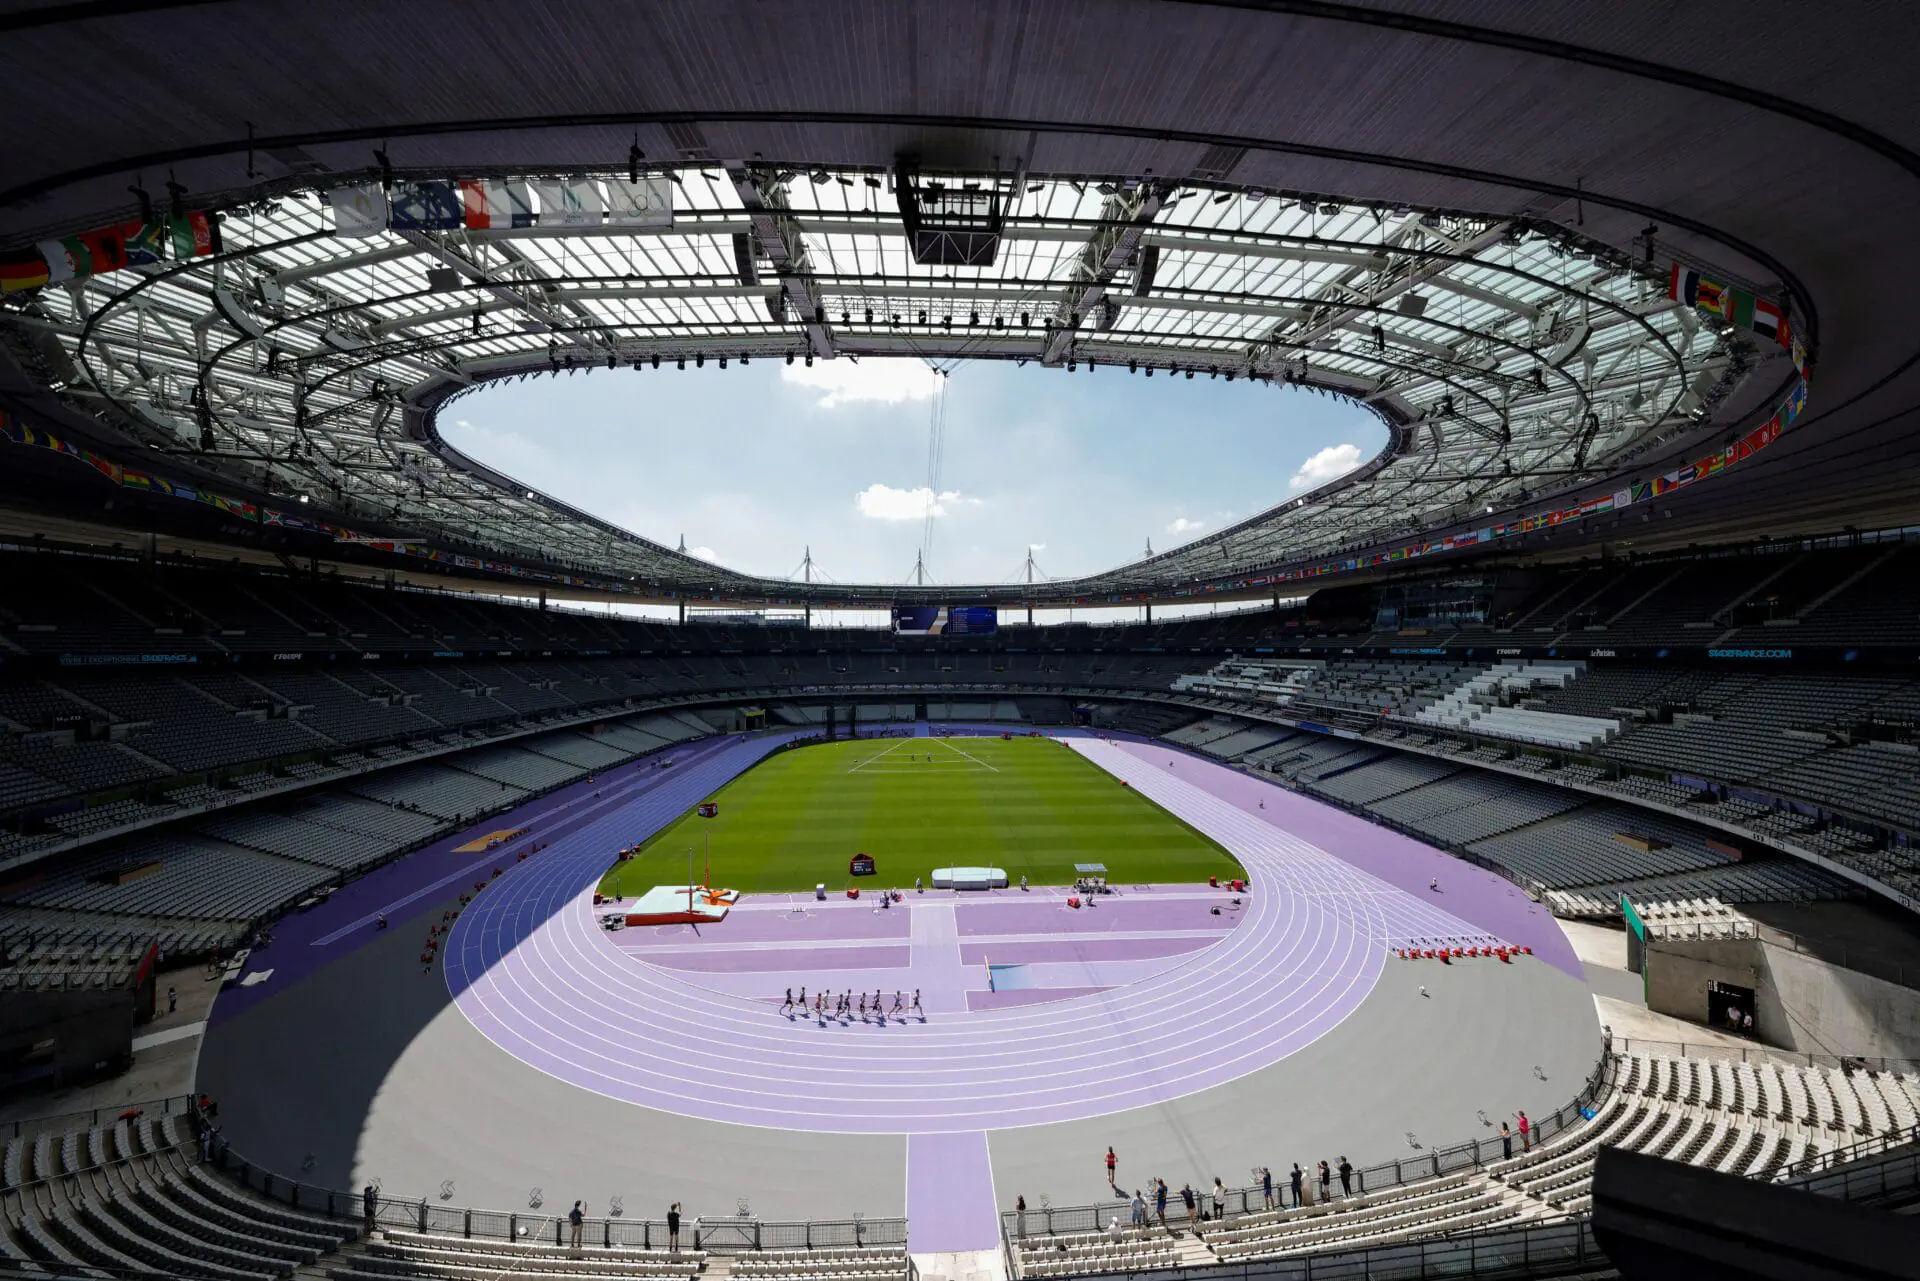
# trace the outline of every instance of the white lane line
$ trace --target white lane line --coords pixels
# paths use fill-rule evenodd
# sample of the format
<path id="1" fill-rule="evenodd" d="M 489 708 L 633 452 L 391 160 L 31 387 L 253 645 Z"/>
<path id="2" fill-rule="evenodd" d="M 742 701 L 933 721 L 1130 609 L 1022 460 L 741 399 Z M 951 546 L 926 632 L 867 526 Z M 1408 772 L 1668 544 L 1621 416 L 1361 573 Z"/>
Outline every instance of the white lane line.
<path id="1" fill-rule="evenodd" d="M 204 1021 L 181 1025 L 161 1031 L 134 1038 L 131 1044 L 132 1051 L 137 1054 L 143 1051 L 175 1042 L 201 1036 L 208 1025 Z"/>

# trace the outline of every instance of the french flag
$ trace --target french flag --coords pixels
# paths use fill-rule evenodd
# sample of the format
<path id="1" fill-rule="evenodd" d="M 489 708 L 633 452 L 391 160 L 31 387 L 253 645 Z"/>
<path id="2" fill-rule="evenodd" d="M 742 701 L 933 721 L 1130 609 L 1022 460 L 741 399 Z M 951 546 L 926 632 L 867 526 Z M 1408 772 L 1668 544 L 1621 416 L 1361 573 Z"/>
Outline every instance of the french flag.
<path id="1" fill-rule="evenodd" d="M 470 230 L 491 230 L 532 227 L 533 215 L 530 191 L 527 182 L 516 180 L 487 179 L 483 180 L 462 180 L 459 184 L 463 206 L 463 226 Z"/>

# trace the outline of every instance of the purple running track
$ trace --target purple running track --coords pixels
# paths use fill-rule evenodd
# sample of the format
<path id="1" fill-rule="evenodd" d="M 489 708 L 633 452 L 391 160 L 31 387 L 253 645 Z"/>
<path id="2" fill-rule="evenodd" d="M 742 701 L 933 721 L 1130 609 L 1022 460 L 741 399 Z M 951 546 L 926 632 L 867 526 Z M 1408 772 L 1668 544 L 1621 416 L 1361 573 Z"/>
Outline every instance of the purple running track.
<path id="1" fill-rule="evenodd" d="M 1314 1041 L 1355 1010 L 1380 974 L 1389 940 L 1400 933 L 1469 934 L 1473 928 L 1187 781 L 1192 762 L 1174 771 L 1089 737 L 1067 745 L 1235 851 L 1255 878 L 1239 928 L 1130 987 L 1126 1003 L 1090 994 L 1027 1007 L 968 1012 L 960 947 L 959 914 L 951 901 L 907 902 L 915 969 L 941 981 L 942 1007 L 928 1003 L 924 1018 L 851 1027 L 837 1020 L 791 1020 L 768 1012 L 763 997 L 717 993 L 707 975 L 689 976 L 633 961 L 595 922 L 589 894 L 617 837 L 631 838 L 640 815 L 618 815 L 563 838 L 539 858 L 517 866 L 461 916 L 447 955 L 448 976 L 463 1012 L 486 1037 L 539 1070 L 617 1099 L 719 1121 L 838 1132 L 940 1134 L 1058 1121 L 1153 1105 L 1247 1075 Z"/>
<path id="2" fill-rule="evenodd" d="M 389 930 L 419 931 L 424 942 L 425 917 L 477 881 L 488 878 L 494 866 L 513 866 L 519 850 L 532 842 L 557 841 L 585 823 L 625 811 L 656 790 L 673 783 L 681 770 L 738 747 L 740 739 L 729 736 L 687 745 L 673 745 L 531 801 L 507 814 L 485 818 L 346 884 L 316 908 L 285 917 L 274 926 L 271 946 L 252 953 L 247 972 L 272 971 L 272 980 L 250 986 L 229 985 L 220 996 L 208 1017 L 215 1025 L 236 1017 L 378 936 L 374 929 L 379 913 L 386 912 Z M 527 837 L 492 852 L 458 853 L 455 848 L 489 832 L 524 825 L 533 828 Z M 662 756 L 678 762 L 673 770 L 653 768 Z M 791 735 L 764 739 L 768 751 Z"/>
<path id="3" fill-rule="evenodd" d="M 1175 762 L 1172 772 L 1224 802 L 1280 828 L 1359 869 L 1478 928 L 1473 932 L 1532 948 L 1534 955 L 1584 983 L 1584 972 L 1568 940 L 1551 915 L 1505 878 L 1351 814 L 1239 771 L 1221 767 L 1207 758 L 1169 752 L 1164 744 L 1114 743 L 1120 750 L 1144 762 Z M 1441 886 L 1437 895 L 1428 886 L 1436 879 Z"/>

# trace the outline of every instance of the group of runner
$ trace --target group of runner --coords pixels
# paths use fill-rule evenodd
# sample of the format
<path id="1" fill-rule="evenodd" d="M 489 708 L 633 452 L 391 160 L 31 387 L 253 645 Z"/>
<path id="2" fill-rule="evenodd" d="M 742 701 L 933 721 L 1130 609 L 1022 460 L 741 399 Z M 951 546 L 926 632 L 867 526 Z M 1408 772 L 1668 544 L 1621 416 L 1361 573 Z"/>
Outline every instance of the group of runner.
<path id="1" fill-rule="evenodd" d="M 882 992 L 877 990 L 870 996 L 849 990 L 832 997 L 833 1005 L 831 1017 L 845 1021 L 857 1015 L 863 1022 L 872 1017 L 883 1023 L 890 1017 L 904 1018 L 909 1011 L 924 1018 L 920 991 L 916 988 L 909 1005 L 902 990 L 894 992 L 890 1011 L 885 1008 Z M 803 1018 L 810 1013 L 822 1024 L 827 1019 L 830 993 L 823 991 L 816 993 L 810 1006 L 807 990 L 803 985 L 796 996 L 794 988 L 787 988 L 780 1012 L 791 1017 L 797 1014 Z"/>

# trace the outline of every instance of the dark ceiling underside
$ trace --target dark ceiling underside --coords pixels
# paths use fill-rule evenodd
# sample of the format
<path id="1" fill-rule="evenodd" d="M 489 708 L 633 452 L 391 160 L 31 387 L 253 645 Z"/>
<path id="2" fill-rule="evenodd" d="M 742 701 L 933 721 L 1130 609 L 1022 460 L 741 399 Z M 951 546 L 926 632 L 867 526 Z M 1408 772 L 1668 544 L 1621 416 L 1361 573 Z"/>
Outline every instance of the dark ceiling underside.
<path id="1" fill-rule="evenodd" d="M 657 159 L 795 158 L 827 166 L 885 167 L 904 154 L 943 167 L 1184 178 L 1227 149 L 1231 183 L 1555 221 L 1624 247 L 1651 221 L 1668 251 L 1719 264 L 1756 287 L 1790 289 L 1818 351 L 1809 410 L 1775 446 L 1725 476 L 1690 488 L 1638 529 L 1600 523 L 1571 537 L 1655 544 L 1906 523 L 1920 515 L 1913 456 L 1920 405 L 1920 329 L 1910 318 L 1920 267 L 1910 222 L 1920 203 L 1920 91 L 1909 62 L 1920 41 L 1920 8 L 1892 2 L 1789 9 L 1722 0 L 1679 6 L 1635 0 L 1600 5 L 1193 3 L 1165 0 L 675 0 L 632 6 L 569 0 L 307 0 L 299 4 L 0 4 L 8 73 L 0 88 L 0 245 L 134 215 L 129 185 L 177 183 L 209 204 L 242 191 L 367 171 L 375 147 L 412 172 L 621 166 L 633 144 Z M 1672 449 L 1673 462 L 1768 411 L 1758 387 L 1706 435 Z"/>

